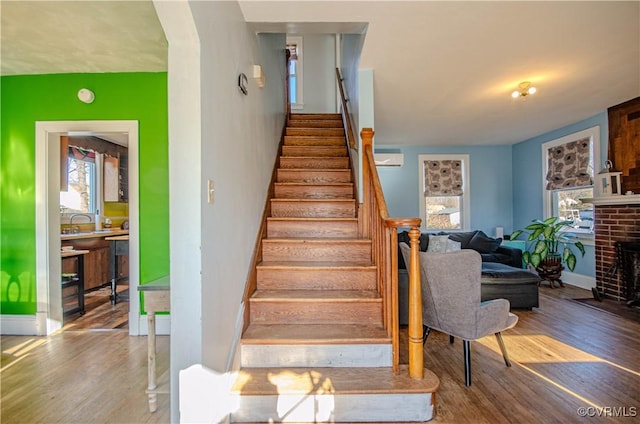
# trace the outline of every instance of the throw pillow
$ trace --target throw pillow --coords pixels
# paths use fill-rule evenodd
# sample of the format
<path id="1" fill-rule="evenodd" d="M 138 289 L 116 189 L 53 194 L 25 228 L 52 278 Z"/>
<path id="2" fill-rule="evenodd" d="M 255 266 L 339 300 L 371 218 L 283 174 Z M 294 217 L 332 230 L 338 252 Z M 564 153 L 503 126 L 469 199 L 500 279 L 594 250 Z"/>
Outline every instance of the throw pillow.
<path id="1" fill-rule="evenodd" d="M 475 234 L 475 231 L 471 231 L 467 232 L 456 232 L 448 233 L 450 239 L 461 243 L 461 248 L 467 248 L 469 243 Z"/>
<path id="2" fill-rule="evenodd" d="M 427 252 L 434 253 L 445 253 L 447 250 L 447 246 L 448 236 L 433 236 L 433 235 L 429 237 L 429 241 L 428 245 Z"/>
<path id="3" fill-rule="evenodd" d="M 502 242 L 502 238 L 498 238 L 496 239 L 488 236 L 482 231 L 478 231 L 471 240 L 468 245 L 468 248 L 475 250 L 480 253 L 492 253 L 496 251 Z"/>
<path id="4" fill-rule="evenodd" d="M 461 250 L 461 242 L 449 239 L 447 239 L 446 244 L 446 252 L 450 252 L 459 251 Z"/>

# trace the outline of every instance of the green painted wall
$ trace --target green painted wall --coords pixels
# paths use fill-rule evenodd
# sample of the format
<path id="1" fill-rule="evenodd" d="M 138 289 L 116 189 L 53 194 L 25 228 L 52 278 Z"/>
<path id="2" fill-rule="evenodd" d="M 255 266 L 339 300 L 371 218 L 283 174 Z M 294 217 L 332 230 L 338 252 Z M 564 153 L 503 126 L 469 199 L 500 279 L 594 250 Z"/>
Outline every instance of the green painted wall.
<path id="1" fill-rule="evenodd" d="M 33 315 L 36 311 L 35 254 L 35 122 L 67 120 L 139 120 L 139 159 L 140 279 L 141 285 L 169 273 L 169 241 L 167 83 L 167 73 L 111 73 L 107 74 L 65 74 L 6 76 L 0 78 L 1 105 L 0 192 L 0 313 Z M 92 104 L 85 104 L 76 99 L 79 88 L 89 88 L 97 97 Z"/>

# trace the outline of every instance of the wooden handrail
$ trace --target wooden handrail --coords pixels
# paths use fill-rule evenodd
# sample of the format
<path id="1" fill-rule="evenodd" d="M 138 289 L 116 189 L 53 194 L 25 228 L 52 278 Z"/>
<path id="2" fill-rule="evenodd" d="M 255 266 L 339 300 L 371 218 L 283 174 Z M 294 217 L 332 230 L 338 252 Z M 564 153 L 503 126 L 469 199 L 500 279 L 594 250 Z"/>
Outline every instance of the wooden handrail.
<path id="1" fill-rule="evenodd" d="M 359 210 L 359 220 L 361 236 L 372 240 L 372 260 L 378 269 L 378 289 L 383 299 L 384 325 L 392 340 L 393 350 L 393 368 L 397 373 L 399 362 L 398 283 L 398 250 L 397 227 L 410 227 L 411 253 L 409 268 L 409 376 L 416 379 L 422 379 L 424 375 L 422 336 L 422 303 L 420 279 L 419 256 L 418 254 L 421 218 L 390 218 L 374 159 L 372 148 L 374 132 L 371 128 L 365 128 L 361 131 L 362 145 L 363 201 Z"/>
<path id="2" fill-rule="evenodd" d="M 356 143 L 350 116 L 347 105 L 347 100 L 344 92 L 343 83 L 342 85 L 343 79 L 339 70 L 340 69 L 336 68 L 336 75 L 340 96 L 342 111 L 342 115 L 343 123 L 347 137 L 348 146 L 352 149 L 357 149 Z"/>

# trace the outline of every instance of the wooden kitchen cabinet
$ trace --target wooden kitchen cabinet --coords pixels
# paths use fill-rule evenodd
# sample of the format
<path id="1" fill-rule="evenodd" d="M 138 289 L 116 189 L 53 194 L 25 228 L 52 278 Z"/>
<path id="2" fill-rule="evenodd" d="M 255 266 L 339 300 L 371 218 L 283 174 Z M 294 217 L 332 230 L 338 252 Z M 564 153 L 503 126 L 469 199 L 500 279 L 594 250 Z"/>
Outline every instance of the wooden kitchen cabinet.
<path id="1" fill-rule="evenodd" d="M 73 245 L 75 250 L 89 250 L 89 253 L 85 255 L 84 261 L 85 275 L 85 290 L 90 290 L 104 285 L 109 283 L 109 242 L 101 238 L 84 239 L 72 240 Z"/>

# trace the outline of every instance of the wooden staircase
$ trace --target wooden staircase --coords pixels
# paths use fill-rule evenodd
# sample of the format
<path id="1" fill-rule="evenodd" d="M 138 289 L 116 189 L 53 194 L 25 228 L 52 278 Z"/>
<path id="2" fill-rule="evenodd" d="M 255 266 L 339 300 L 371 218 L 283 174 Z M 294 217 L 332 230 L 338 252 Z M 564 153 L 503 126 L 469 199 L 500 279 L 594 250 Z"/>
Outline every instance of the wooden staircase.
<path id="1" fill-rule="evenodd" d="M 359 237 L 356 197 L 340 114 L 293 114 L 288 122 L 267 223 L 266 237 L 262 241 L 262 261 L 256 267 L 257 290 L 249 298 L 249 324 L 241 339 L 241 370 L 232 391 L 239 401 L 239 408 L 231 416 L 232 422 L 411 421 L 427 421 L 433 414 L 432 395 L 438 384 L 437 378 L 430 373 L 422 380 L 409 379 L 404 368 L 394 375 L 391 338 L 383 323 L 383 300 L 378 289 L 378 269 L 372 262 L 372 240 Z"/>

